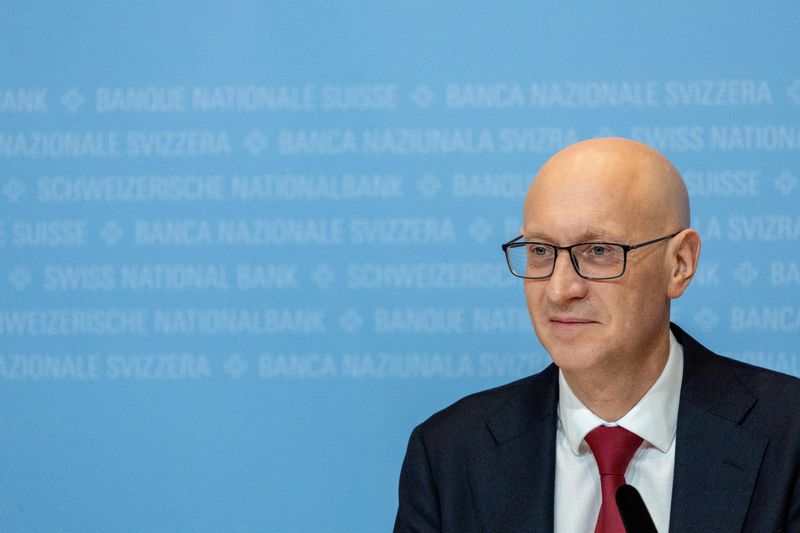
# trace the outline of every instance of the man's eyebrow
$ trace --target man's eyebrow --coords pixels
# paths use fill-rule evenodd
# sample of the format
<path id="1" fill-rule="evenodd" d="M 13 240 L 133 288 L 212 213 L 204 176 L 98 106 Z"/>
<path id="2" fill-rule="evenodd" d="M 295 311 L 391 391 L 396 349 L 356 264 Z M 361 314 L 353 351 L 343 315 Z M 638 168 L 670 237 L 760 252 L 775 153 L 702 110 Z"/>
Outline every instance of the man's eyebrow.
<path id="1" fill-rule="evenodd" d="M 572 244 L 580 242 L 587 242 L 601 240 L 607 240 L 610 242 L 620 242 L 619 237 L 613 234 L 604 227 L 591 225 L 585 228 L 577 237 L 574 243 L 567 243 Z M 556 240 L 544 231 L 533 229 L 523 229 L 523 240 L 527 242 L 535 241 L 539 241 L 556 244 Z"/>
<path id="2" fill-rule="evenodd" d="M 523 241 L 536 241 L 538 240 L 548 242 L 552 242 L 552 238 L 549 237 L 546 233 L 538 231 L 528 230 L 523 230 Z"/>
<path id="3" fill-rule="evenodd" d="M 613 234 L 607 229 L 603 227 L 599 226 L 588 226 L 581 235 L 581 240 L 589 240 L 606 239 L 617 240 L 619 237 Z"/>

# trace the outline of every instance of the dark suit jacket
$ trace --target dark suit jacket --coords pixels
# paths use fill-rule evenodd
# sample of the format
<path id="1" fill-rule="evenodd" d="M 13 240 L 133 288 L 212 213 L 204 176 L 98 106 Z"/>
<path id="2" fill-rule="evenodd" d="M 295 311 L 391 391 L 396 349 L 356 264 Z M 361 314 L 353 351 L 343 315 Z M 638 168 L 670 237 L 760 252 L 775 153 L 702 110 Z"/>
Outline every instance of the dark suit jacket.
<path id="1" fill-rule="evenodd" d="M 672 330 L 684 349 L 684 371 L 678 415 L 670 532 L 799 532 L 800 524 L 800 380 L 713 354 L 674 324 Z M 551 532 L 554 521 L 555 441 L 557 424 L 558 368 L 551 364 L 543 372 L 498 388 L 470 395 L 431 417 L 413 430 L 400 476 L 399 503 L 394 532 Z"/>

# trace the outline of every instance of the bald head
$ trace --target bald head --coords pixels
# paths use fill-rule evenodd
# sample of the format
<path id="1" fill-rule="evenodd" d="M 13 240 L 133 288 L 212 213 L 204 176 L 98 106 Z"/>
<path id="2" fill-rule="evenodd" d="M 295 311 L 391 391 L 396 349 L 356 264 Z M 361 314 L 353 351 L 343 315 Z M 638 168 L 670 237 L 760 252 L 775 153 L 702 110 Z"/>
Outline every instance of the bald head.
<path id="1" fill-rule="evenodd" d="M 541 207 L 542 201 L 565 205 L 569 203 L 583 205 L 594 221 L 607 220 L 609 225 L 627 233 L 633 228 L 644 235 L 687 228 L 690 224 L 690 211 L 687 189 L 678 171 L 660 152 L 644 144 L 621 138 L 597 138 L 576 143 L 555 154 L 541 167 L 527 194 L 524 211 L 525 231 L 536 231 L 528 225 L 535 218 L 531 215 Z"/>

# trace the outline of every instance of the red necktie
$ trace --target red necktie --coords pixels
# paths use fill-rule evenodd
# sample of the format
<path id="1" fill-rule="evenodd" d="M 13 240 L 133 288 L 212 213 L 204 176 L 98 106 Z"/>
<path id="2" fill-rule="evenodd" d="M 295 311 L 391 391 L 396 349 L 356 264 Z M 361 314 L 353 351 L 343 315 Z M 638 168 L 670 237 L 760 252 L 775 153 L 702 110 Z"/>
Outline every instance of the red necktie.
<path id="1" fill-rule="evenodd" d="M 624 475 L 633 456 L 644 439 L 621 427 L 613 427 L 599 426 L 590 432 L 585 438 L 595 458 L 600 474 L 602 497 L 602 502 L 595 529 L 595 533 L 626 533 L 617 506 L 615 497 L 617 489 L 622 485 L 626 483 Z"/>

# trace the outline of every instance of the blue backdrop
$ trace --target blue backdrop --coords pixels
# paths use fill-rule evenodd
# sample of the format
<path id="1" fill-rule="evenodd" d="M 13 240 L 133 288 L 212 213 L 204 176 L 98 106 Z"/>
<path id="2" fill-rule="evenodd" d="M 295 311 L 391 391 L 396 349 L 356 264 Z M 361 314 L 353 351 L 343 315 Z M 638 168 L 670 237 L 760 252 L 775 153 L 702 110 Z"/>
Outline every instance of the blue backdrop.
<path id="1" fill-rule="evenodd" d="M 499 245 L 519 233 L 522 199 L 535 170 L 553 151 L 582 138 L 612 135 L 632 137 L 661 149 L 685 175 L 704 246 L 699 275 L 674 310 L 675 321 L 716 351 L 800 376 L 800 250 L 800 44 L 798 3 L 660 2 L 292 2 L 3 2 L 0 23 L 0 445 L 0 530 L 14 531 L 384 531 L 392 527 L 397 479 L 409 432 L 415 424 L 463 395 L 535 372 L 549 362 L 530 328 L 520 284 L 507 273 Z"/>

